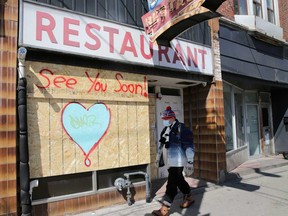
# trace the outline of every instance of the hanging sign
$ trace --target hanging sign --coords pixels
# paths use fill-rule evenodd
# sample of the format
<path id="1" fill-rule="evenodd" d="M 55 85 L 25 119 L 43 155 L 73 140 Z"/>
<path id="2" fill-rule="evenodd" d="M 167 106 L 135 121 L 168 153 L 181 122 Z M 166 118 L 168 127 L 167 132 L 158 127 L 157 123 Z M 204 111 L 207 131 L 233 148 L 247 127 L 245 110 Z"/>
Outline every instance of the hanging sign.
<path id="1" fill-rule="evenodd" d="M 158 44 L 163 45 L 169 45 L 170 41 L 185 30 L 192 26 L 209 19 L 220 16 L 220 14 L 214 11 L 226 0 L 173 0 L 163 0 L 151 11 L 142 16 L 142 20 L 145 31 L 146 34 L 151 35 L 151 41 L 153 42 L 157 41 Z"/>

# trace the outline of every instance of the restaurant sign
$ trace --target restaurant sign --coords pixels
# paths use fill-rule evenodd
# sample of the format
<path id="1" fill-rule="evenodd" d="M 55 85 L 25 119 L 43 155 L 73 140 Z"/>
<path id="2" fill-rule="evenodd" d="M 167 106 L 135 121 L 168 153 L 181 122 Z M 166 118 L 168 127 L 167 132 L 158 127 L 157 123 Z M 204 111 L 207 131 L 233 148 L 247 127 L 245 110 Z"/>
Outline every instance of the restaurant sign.
<path id="1" fill-rule="evenodd" d="M 212 65 L 212 55 L 211 48 L 206 46 L 190 43 L 186 41 L 176 39 L 172 41 L 173 48 L 169 47 L 161 46 L 151 42 L 148 35 L 141 29 L 131 27 L 121 24 L 87 16 L 52 8 L 42 6 L 38 4 L 27 2 L 23 2 L 24 7 L 22 23 L 23 34 L 20 37 L 20 45 L 30 47 L 61 52 L 69 54 L 74 54 L 82 56 L 87 56 L 99 59 L 116 61 L 131 64 L 135 64 L 154 67 L 168 68 L 209 75 L 213 75 Z"/>

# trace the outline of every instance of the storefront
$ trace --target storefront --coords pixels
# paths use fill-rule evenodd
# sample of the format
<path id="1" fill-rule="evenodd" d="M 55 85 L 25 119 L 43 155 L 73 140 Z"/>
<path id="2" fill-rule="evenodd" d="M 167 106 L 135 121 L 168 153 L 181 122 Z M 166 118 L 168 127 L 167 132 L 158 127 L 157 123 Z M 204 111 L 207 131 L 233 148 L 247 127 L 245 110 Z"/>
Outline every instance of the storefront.
<path id="1" fill-rule="evenodd" d="M 28 50 L 26 58 L 28 144 L 29 149 L 30 181 L 38 182 L 31 189 L 33 212 L 37 215 L 46 211 L 50 215 L 79 212 L 118 203 L 124 203 L 126 195 L 117 191 L 114 185 L 115 179 L 131 172 L 146 172 L 152 180 L 166 176 L 165 171 L 155 169 L 154 160 L 156 154 L 158 135 L 162 127 L 160 114 L 168 104 L 175 110 L 178 119 L 185 122 L 194 131 L 196 148 L 195 165 L 195 176 L 216 182 L 220 182 L 220 175 L 225 169 L 225 140 L 219 141 L 223 135 L 224 125 L 222 84 L 221 80 L 214 80 L 214 53 L 211 43 L 203 44 L 180 39 L 174 40 L 171 48 L 152 44 L 141 28 L 54 7 L 25 0 L 21 6 L 19 44 Z M 134 187 L 133 200 L 145 198 L 145 179 L 138 175 L 132 179 Z M 203 40 L 210 41 L 210 29 L 206 23 L 201 31 L 205 36 Z"/>
<path id="2" fill-rule="evenodd" d="M 283 119 L 286 115 L 287 103 L 285 91 L 287 91 L 288 86 L 287 55 L 287 48 L 284 43 L 278 40 L 270 38 L 259 33 L 251 32 L 245 28 L 222 21 L 219 34 L 220 38 L 221 63 L 224 86 L 225 122 L 227 161 L 227 172 L 250 158 L 272 155 L 276 153 L 275 149 L 280 141 L 279 136 L 287 136 L 287 132 L 283 131 Z"/>

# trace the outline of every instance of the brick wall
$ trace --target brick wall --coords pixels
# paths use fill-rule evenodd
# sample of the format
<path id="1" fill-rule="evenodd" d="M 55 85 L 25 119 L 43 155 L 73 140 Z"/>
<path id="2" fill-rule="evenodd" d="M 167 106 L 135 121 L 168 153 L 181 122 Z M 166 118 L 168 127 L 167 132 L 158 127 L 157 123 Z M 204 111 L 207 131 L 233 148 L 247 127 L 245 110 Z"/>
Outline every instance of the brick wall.
<path id="1" fill-rule="evenodd" d="M 218 12 L 224 16 L 225 17 L 229 19 L 234 20 L 234 0 L 227 0 L 218 8 L 217 12 Z"/>
<path id="2" fill-rule="evenodd" d="M 199 85 L 184 89 L 184 106 L 185 124 L 190 126 L 192 128 L 194 135 L 195 152 L 194 165 L 195 163 L 194 177 L 218 183 L 223 180 L 221 175 L 226 169 L 226 153 L 225 140 L 224 117 L 223 88 L 221 81 L 216 81 L 215 83 L 209 84 L 205 87 Z M 191 118 L 193 122 L 189 122 Z"/>
<path id="3" fill-rule="evenodd" d="M 283 37 L 287 42 L 288 40 L 288 15 L 287 17 L 288 9 L 288 4 L 287 0 L 278 0 L 279 8 L 280 24 L 280 25 L 283 29 L 283 33 L 284 33 Z"/>
<path id="4" fill-rule="evenodd" d="M 13 215 L 17 215 L 17 179 L 16 150 L 16 123 L 17 119 L 16 114 L 16 83 L 17 75 L 16 77 L 17 53 L 17 38 L 18 16 L 18 1 L 12 0 L 5 1 L 1 0 L 0 3 L 0 22 L 1 26 L 0 39 L 0 216 Z"/>

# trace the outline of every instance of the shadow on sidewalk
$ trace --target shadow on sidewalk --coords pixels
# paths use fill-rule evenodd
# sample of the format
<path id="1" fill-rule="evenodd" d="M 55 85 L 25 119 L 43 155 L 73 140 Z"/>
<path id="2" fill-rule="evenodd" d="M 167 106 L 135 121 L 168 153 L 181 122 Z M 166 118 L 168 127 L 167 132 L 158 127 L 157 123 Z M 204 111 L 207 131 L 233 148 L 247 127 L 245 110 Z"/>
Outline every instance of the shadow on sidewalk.
<path id="1" fill-rule="evenodd" d="M 203 197 L 207 187 L 208 187 L 207 182 L 202 180 L 196 180 L 197 184 L 197 185 L 193 184 L 192 188 L 191 185 L 191 178 L 190 180 L 190 184 L 192 195 L 193 195 L 195 199 L 195 203 L 190 207 L 186 209 L 179 208 L 182 201 L 182 196 L 183 196 L 181 192 L 179 192 L 175 198 L 173 203 L 169 212 L 169 214 L 177 213 L 184 216 L 200 215 L 199 211 Z M 152 182 L 151 193 L 151 199 L 153 199 L 156 197 L 160 197 L 164 195 L 166 189 L 166 185 L 167 179 L 157 179 Z M 151 209 L 151 213 L 148 213 L 143 216 L 153 216 L 152 211 L 158 209 Z M 201 216 L 208 216 L 211 214 L 205 214 Z M 161 205 L 159 202 L 159 207 L 160 209 Z"/>
<path id="2" fill-rule="evenodd" d="M 213 190 L 217 190 L 218 188 L 225 187 L 232 187 L 236 189 L 252 192 L 260 189 L 260 186 L 251 184 L 244 182 L 242 177 L 237 173 L 227 173 L 225 182 L 220 184 L 208 183 L 202 180 L 197 180 L 198 184 L 191 187 L 191 191 L 195 199 L 195 203 L 190 207 L 186 209 L 183 209 L 179 207 L 182 200 L 182 195 L 180 191 L 174 201 L 171 207 L 169 214 L 176 213 L 185 216 L 201 215 L 202 216 L 210 216 L 210 213 L 201 214 L 200 209 L 203 198 L 206 192 Z M 164 195 L 166 187 L 166 179 L 158 179 L 152 183 L 151 192 L 151 199 L 155 198 L 155 194 L 157 197 Z M 268 172 L 264 172 L 260 169 L 256 168 L 255 167 L 254 172 L 262 175 L 270 177 L 277 178 L 281 177 L 280 175 L 274 174 Z M 147 213 L 143 216 L 152 216 L 152 213 Z M 154 210 L 156 209 L 151 209 L 151 212 Z M 161 206 L 159 202 L 159 208 Z"/>

